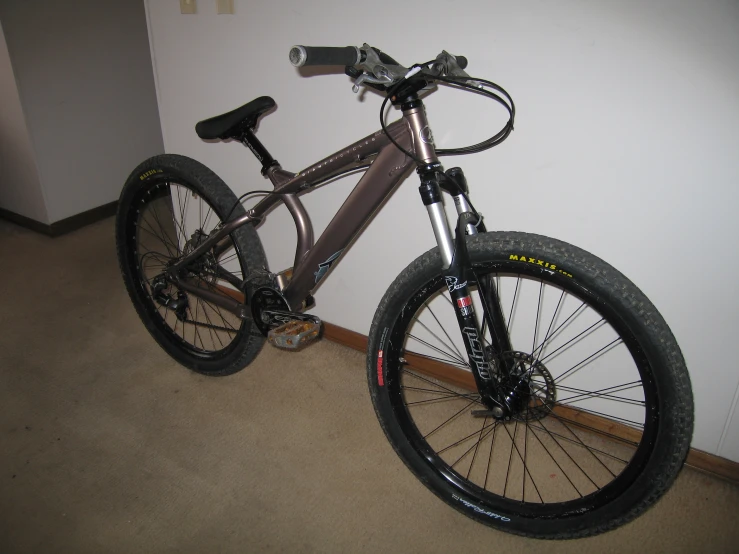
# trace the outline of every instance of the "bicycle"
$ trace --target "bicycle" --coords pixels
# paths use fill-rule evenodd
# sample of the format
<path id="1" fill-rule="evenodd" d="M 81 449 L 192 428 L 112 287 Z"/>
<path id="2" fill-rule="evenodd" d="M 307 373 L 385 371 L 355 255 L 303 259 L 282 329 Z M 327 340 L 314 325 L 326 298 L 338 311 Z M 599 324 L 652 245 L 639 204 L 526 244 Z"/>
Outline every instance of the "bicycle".
<path id="1" fill-rule="evenodd" d="M 233 111 L 198 123 L 195 130 L 202 139 L 239 140 L 253 152 L 274 189 L 236 196 L 218 176 L 194 159 L 168 154 L 150 158 L 133 171 L 122 191 L 116 221 L 117 252 L 126 287 L 140 318 L 156 341 L 180 364 L 205 375 L 229 375 L 252 363 L 266 340 L 282 348 L 300 348 L 319 336 L 321 320 L 305 311 L 315 305 L 311 294 L 374 212 L 414 167 L 420 178 L 419 191 L 438 245 L 412 262 L 393 282 L 377 308 L 369 334 L 367 373 L 372 403 L 389 442 L 411 471 L 442 500 L 474 520 L 505 531 L 538 538 L 573 538 L 604 532 L 638 517 L 670 487 L 686 458 L 692 434 L 693 406 L 689 376 L 677 343 L 659 312 L 633 283 L 599 258 L 559 240 L 518 232 L 489 232 L 472 202 L 462 169 L 443 170 L 438 156 L 476 153 L 501 143 L 512 131 L 516 108 L 508 92 L 495 84 L 466 74 L 467 59 L 444 52 L 429 62 L 406 67 L 367 43 L 360 48 L 292 47 L 289 57 L 294 66 L 344 66 L 355 87 L 372 87 L 385 95 L 380 114 L 381 129 L 295 174 L 283 169 L 254 135 L 256 123 L 276 102 L 263 96 Z M 440 83 L 487 96 L 508 110 L 509 120 L 501 131 L 480 144 L 456 149 L 436 149 L 421 98 Z M 272 274 L 255 227 L 281 202 L 287 207 L 297 228 L 297 244 L 293 268 Z M 299 195 L 355 170 L 366 172 L 317 241 Z M 443 206 L 442 193 L 452 195 L 458 218 L 452 232 Z M 401 110 L 402 118 L 386 126 L 383 115 L 388 101 Z M 247 212 L 241 201 L 255 193 L 264 196 Z"/>

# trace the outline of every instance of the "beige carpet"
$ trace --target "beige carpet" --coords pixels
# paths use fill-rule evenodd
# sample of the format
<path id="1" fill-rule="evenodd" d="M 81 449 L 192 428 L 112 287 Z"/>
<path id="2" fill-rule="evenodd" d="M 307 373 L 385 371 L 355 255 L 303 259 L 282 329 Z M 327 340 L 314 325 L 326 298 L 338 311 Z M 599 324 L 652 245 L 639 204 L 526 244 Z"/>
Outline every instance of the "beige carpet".
<path id="1" fill-rule="evenodd" d="M 0 221 L 0 284 L 4 299 L 0 313 L 0 543 L 1 553 L 266 552 L 570 552 L 739 552 L 739 488 L 692 470 L 685 470 L 664 500 L 637 521 L 606 535 L 570 542 L 544 542 L 508 535 L 471 522 L 435 498 L 407 470 L 386 441 L 374 417 L 365 382 L 363 357 L 358 353 L 325 341 L 293 355 L 267 347 L 253 365 L 232 377 L 211 379 L 186 371 L 165 355 L 148 336 L 125 295 L 115 259 L 112 219 L 53 240 Z"/>

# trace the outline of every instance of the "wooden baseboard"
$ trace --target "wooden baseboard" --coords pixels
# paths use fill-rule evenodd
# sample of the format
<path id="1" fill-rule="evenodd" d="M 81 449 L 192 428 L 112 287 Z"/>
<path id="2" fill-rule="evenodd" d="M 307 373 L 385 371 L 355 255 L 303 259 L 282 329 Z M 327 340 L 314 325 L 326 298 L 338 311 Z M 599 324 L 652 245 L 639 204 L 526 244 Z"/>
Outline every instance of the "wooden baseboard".
<path id="1" fill-rule="evenodd" d="M 55 237 L 71 232 L 93 223 L 114 215 L 116 212 L 118 202 L 115 201 L 104 205 L 81 213 L 50 224 L 45 224 L 5 209 L 0 208 L 0 217 L 16 224 L 48 236 Z"/>
<path id="2" fill-rule="evenodd" d="M 323 337 L 332 341 L 363 352 L 367 352 L 368 338 L 367 336 L 333 324 L 323 321 Z"/>
<path id="3" fill-rule="evenodd" d="M 469 390 L 476 390 L 474 380 L 471 373 L 449 365 L 420 356 L 406 353 L 406 359 L 416 370 Z M 739 485 L 739 463 L 705 452 L 691 448 L 686 461 L 687 466 L 706 472 Z M 570 408 L 559 406 L 554 411 L 558 411 L 570 421 L 581 421 L 590 428 L 628 440 L 639 440 L 639 432 L 628 426 L 616 424 L 612 421 Z M 367 336 L 330 323 L 324 322 L 323 338 L 363 352 L 367 352 L 368 340 Z"/>
<path id="4" fill-rule="evenodd" d="M 691 447 L 686 461 L 686 465 L 695 469 L 709 473 L 739 485 L 739 463 Z"/>

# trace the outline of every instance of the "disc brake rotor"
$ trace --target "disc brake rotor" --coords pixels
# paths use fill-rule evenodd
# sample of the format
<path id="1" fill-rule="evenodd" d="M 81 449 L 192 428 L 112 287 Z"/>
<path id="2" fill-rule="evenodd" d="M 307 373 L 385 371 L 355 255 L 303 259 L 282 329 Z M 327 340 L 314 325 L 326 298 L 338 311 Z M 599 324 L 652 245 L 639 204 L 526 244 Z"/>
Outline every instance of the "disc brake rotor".
<path id="1" fill-rule="evenodd" d="M 501 367 L 512 367 L 510 375 L 502 378 L 500 384 L 506 392 L 506 403 L 513 411 L 516 419 L 528 421 L 542 419 L 551 413 L 556 401 L 556 389 L 554 380 L 550 373 L 542 363 L 531 355 L 521 352 L 507 352 L 502 355 Z"/>
<path id="2" fill-rule="evenodd" d="M 192 272 L 197 274 L 199 278 L 209 284 L 215 284 L 217 280 L 217 271 L 216 273 L 217 262 L 211 250 L 199 258 L 189 267 Z M 187 256 L 203 243 L 209 237 L 200 228 L 194 232 L 189 240 L 185 244 L 183 250 L 183 256 Z"/>

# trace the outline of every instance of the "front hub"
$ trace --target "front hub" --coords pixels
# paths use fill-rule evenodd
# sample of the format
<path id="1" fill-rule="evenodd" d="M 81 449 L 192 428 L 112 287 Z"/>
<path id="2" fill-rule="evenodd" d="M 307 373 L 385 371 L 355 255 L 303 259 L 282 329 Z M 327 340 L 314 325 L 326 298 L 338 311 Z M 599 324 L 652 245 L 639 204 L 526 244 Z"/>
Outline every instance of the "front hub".
<path id="1" fill-rule="evenodd" d="M 554 380 L 544 365 L 532 355 L 521 352 L 508 352 L 503 355 L 504 361 L 510 361 L 510 364 L 504 363 L 501 367 L 511 367 L 510 373 L 501 383 L 503 402 L 510 412 L 510 416 L 520 420 L 531 420 L 540 419 L 551 413 L 556 401 L 556 389 Z"/>
<path id="2" fill-rule="evenodd" d="M 476 417 L 492 417 L 499 420 L 507 420 L 511 419 L 527 421 L 541 419 L 551 413 L 556 401 L 556 387 L 552 376 L 543 364 L 537 359 L 529 354 L 521 352 L 505 352 L 496 362 L 497 398 L 485 402 L 489 409 L 473 411 L 472 415 Z"/>

